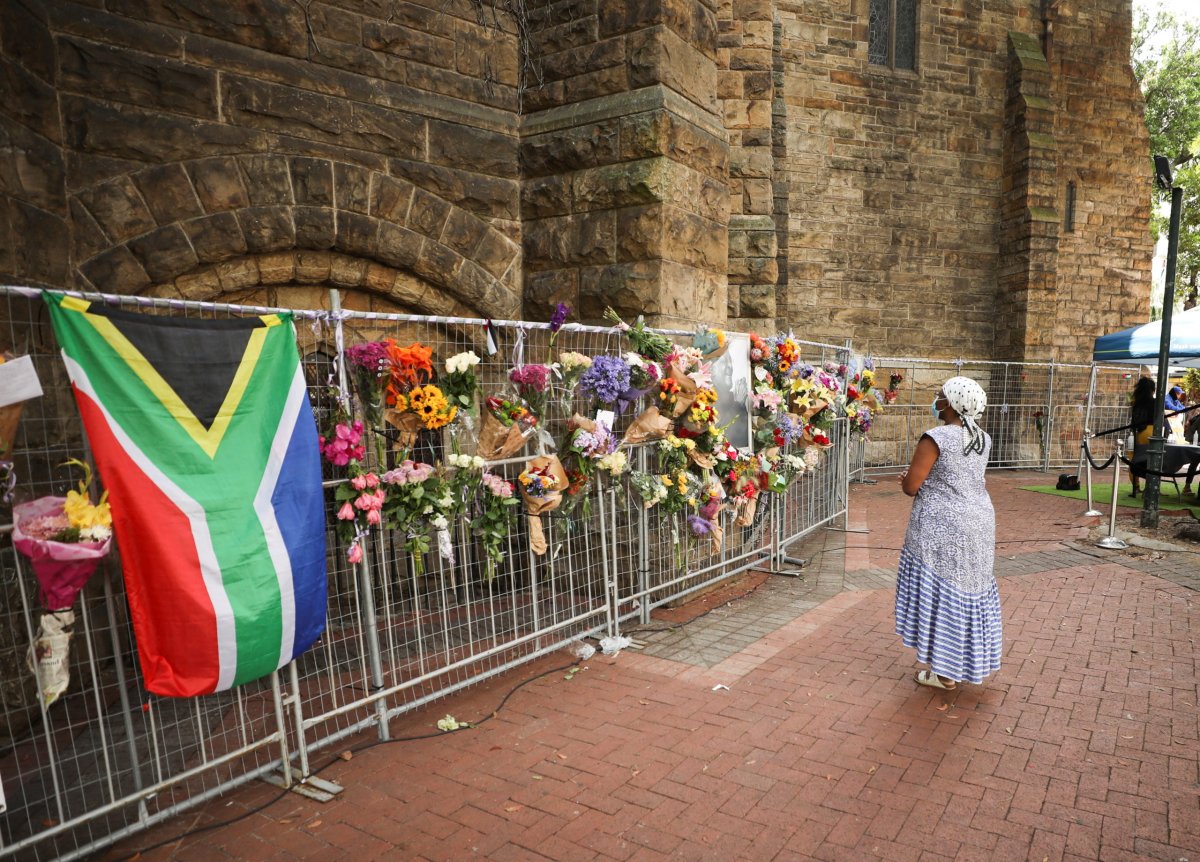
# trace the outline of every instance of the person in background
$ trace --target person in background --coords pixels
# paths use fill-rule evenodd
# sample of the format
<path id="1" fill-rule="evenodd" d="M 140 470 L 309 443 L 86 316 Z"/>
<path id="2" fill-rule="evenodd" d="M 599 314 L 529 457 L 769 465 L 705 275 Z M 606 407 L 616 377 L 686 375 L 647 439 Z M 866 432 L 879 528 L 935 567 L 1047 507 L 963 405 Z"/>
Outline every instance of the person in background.
<path id="1" fill-rule="evenodd" d="M 1177 386 L 1172 386 L 1165 399 L 1164 405 L 1167 412 L 1179 411 L 1185 409 L 1186 405 L 1183 401 L 1183 391 L 1181 387 Z"/>
<path id="2" fill-rule="evenodd" d="M 1130 464 L 1131 496 L 1136 497 L 1139 491 L 1139 480 L 1144 474 L 1146 454 L 1145 449 L 1153 432 L 1153 423 L 1156 386 L 1154 380 L 1148 377 L 1140 377 L 1135 385 L 1131 399 L 1130 424 L 1133 430 L 1134 446 Z"/>
<path id="3" fill-rule="evenodd" d="M 995 513 L 984 480 L 992 439 L 976 424 L 986 405 L 986 394 L 976 381 L 960 376 L 946 380 L 933 403 L 932 412 L 943 424 L 924 433 L 918 443 L 910 467 L 899 476 L 904 493 L 915 498 L 900 560 L 895 604 L 896 632 L 929 668 L 916 673 L 916 683 L 936 689 L 954 690 L 960 682 L 978 683 L 999 668 L 1002 646 L 1002 625 L 998 586 L 994 575 Z"/>

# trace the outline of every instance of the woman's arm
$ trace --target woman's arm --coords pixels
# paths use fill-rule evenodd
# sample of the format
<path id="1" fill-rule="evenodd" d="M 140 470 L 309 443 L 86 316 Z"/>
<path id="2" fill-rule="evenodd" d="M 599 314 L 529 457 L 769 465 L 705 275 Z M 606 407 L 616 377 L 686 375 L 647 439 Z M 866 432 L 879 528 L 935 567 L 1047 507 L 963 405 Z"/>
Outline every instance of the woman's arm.
<path id="1" fill-rule="evenodd" d="M 937 444 L 929 435 L 924 435 L 919 441 L 910 466 L 900 477 L 903 491 L 908 496 L 915 497 L 928 476 L 939 455 L 939 449 Z"/>

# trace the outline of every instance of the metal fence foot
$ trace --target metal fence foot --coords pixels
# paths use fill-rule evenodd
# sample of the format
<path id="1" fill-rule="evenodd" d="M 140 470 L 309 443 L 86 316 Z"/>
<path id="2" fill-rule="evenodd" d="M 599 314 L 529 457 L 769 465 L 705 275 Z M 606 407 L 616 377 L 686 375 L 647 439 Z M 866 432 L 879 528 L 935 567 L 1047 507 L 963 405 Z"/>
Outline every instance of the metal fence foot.
<path id="1" fill-rule="evenodd" d="M 310 776 L 302 780 L 294 782 L 289 786 L 284 776 L 279 772 L 272 772 L 263 776 L 262 780 L 274 786 L 289 790 L 312 800 L 323 803 L 333 801 L 344 789 L 341 785 L 315 776 Z"/>

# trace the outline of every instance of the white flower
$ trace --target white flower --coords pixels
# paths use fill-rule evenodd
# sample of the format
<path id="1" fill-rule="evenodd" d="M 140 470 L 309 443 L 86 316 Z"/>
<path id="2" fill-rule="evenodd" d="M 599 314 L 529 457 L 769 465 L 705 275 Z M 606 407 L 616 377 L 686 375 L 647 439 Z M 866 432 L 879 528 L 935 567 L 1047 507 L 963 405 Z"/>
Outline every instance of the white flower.
<path id="1" fill-rule="evenodd" d="M 431 523 L 434 528 L 438 530 L 446 530 L 449 525 L 447 518 L 443 515 L 439 514 L 431 520 Z"/>
<path id="2" fill-rule="evenodd" d="M 481 359 L 472 351 L 466 351 L 451 357 L 446 361 L 446 369 L 448 373 L 466 372 L 478 365 Z"/>
<path id="3" fill-rule="evenodd" d="M 85 528 L 80 530 L 80 537 L 86 541 L 101 542 L 106 540 L 111 537 L 111 528 L 99 525 Z"/>
<path id="4" fill-rule="evenodd" d="M 481 470 L 485 467 L 486 463 L 485 459 L 479 456 L 473 456 L 471 459 L 471 466 L 477 470 Z"/>
<path id="5" fill-rule="evenodd" d="M 433 513 L 433 505 L 427 505 L 423 508 L 422 513 L 424 515 L 429 515 Z"/>
<path id="6" fill-rule="evenodd" d="M 609 472 L 614 476 L 619 475 L 624 472 L 627 466 L 628 459 L 625 453 L 620 451 L 616 451 L 608 454 L 598 459 L 597 464 L 598 467 Z"/>
<path id="7" fill-rule="evenodd" d="M 634 352 L 628 352 L 622 357 L 627 365 L 641 369 L 646 369 L 646 361 L 638 354 Z"/>
<path id="8" fill-rule="evenodd" d="M 451 453 L 446 456 L 446 461 L 449 466 L 454 467 L 460 467 L 459 456 L 457 453 Z"/>

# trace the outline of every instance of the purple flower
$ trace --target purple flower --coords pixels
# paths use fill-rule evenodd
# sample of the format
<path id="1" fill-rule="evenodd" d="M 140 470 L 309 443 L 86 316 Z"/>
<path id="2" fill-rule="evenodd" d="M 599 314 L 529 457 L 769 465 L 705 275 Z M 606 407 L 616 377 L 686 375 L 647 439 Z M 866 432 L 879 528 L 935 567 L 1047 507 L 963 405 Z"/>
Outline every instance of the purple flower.
<path id="1" fill-rule="evenodd" d="M 556 334 L 564 324 L 571 311 L 570 307 L 564 303 L 557 304 L 550 322 L 550 331 Z"/>
<path id="2" fill-rule="evenodd" d="M 712 524 L 708 521 L 696 515 L 689 515 L 687 519 L 688 524 L 694 536 L 698 537 L 710 534 L 712 530 Z"/>
<path id="3" fill-rule="evenodd" d="M 630 369 L 620 357 L 608 355 L 599 355 L 594 358 L 592 364 L 580 379 L 579 388 L 583 393 L 591 395 L 603 404 L 612 404 L 630 387 Z"/>
<path id="4" fill-rule="evenodd" d="M 352 345 L 346 348 L 345 353 L 347 358 L 351 364 L 366 371 L 377 374 L 384 372 L 388 367 L 388 355 L 386 343 L 379 341 Z"/>
<path id="5" fill-rule="evenodd" d="M 779 416 L 776 426 L 778 432 L 785 442 L 785 445 L 790 445 L 803 436 L 803 423 L 792 419 L 789 414 L 784 413 Z"/>

